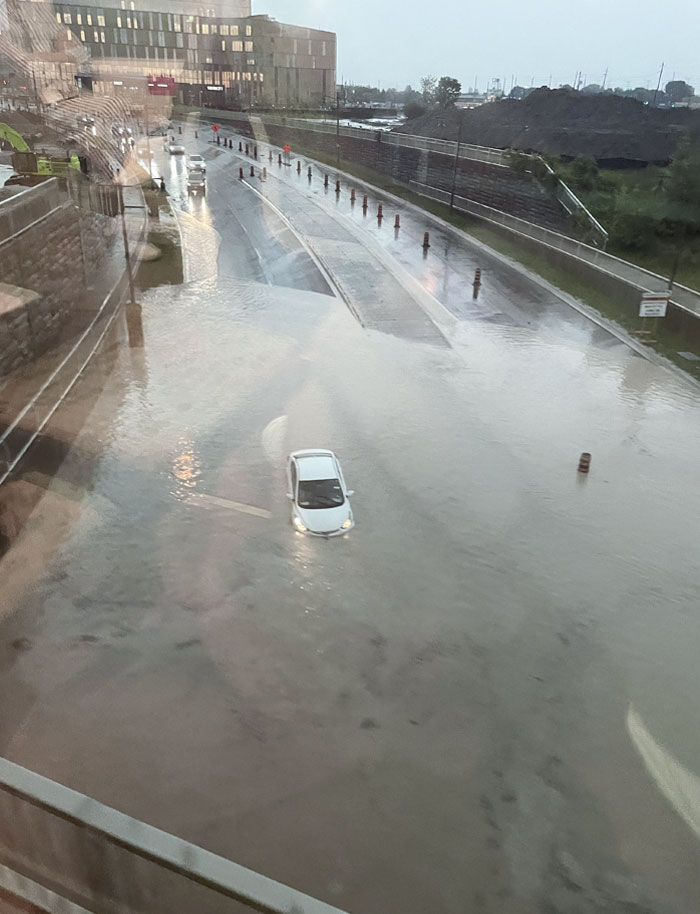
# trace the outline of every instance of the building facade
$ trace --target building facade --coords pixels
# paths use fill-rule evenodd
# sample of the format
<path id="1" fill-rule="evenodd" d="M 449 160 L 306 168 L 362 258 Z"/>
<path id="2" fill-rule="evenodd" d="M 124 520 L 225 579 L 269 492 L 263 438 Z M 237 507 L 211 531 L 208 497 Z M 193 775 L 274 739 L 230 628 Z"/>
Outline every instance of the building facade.
<path id="1" fill-rule="evenodd" d="M 170 77 L 176 81 L 179 100 L 188 104 L 233 107 L 317 107 L 330 104 L 335 95 L 336 73 L 336 35 L 330 32 L 280 23 L 265 15 L 250 15 L 250 0 L 205 0 L 207 6 L 197 7 L 182 0 L 103 0 L 102 4 L 50 3 L 55 19 L 88 54 L 87 72 L 93 77 L 93 91 L 111 96 L 126 90 L 132 80 L 156 74 Z"/>

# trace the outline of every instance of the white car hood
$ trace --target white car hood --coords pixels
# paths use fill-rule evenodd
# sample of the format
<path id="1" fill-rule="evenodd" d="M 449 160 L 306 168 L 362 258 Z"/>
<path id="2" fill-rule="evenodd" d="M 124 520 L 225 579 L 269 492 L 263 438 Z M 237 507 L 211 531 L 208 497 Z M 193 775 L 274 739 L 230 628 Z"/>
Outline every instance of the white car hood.
<path id="1" fill-rule="evenodd" d="M 296 511 L 301 521 L 308 530 L 317 533 L 330 533 L 339 530 L 344 522 L 352 516 L 349 503 L 346 498 L 344 504 L 335 508 L 305 509 L 297 506 Z"/>

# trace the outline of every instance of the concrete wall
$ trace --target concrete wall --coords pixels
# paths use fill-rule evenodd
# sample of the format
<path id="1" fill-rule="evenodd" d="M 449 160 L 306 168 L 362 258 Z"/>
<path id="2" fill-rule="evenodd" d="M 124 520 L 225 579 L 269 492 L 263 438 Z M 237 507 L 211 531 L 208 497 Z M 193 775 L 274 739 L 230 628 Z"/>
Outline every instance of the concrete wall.
<path id="1" fill-rule="evenodd" d="M 86 287 L 79 214 L 67 196 L 57 196 L 55 187 L 40 185 L 0 205 L 0 230 L 5 229 L 5 237 L 0 236 L 0 281 L 18 289 L 15 293 L 5 288 L 4 306 L 0 313 L 0 378 L 26 361 L 37 356 L 50 346 L 66 323 L 74 306 L 86 294 Z M 2 216 L 7 202 L 12 205 L 11 219 Z M 47 201 L 56 205 L 37 218 Z"/>
<path id="2" fill-rule="evenodd" d="M 434 150 L 415 148 L 382 141 L 383 133 L 368 130 L 364 136 L 351 136 L 302 128 L 297 123 L 284 125 L 261 118 L 235 112 L 207 110 L 204 116 L 230 126 L 238 132 L 263 142 L 267 140 L 280 147 L 288 142 L 294 150 L 335 159 L 340 146 L 340 158 L 379 172 L 406 186 L 416 181 L 446 191 L 451 191 L 454 171 L 454 156 Z M 507 167 L 460 157 L 456 177 L 456 192 L 480 203 L 561 232 L 569 232 L 568 220 L 562 206 L 529 174 L 519 174 Z"/>
<path id="3" fill-rule="evenodd" d="M 77 208 L 55 179 L 0 201 L 0 283 L 4 284 L 0 298 L 0 380 L 13 370 L 40 355 L 53 345 L 78 312 L 88 307 L 89 284 L 102 268 L 117 235 L 116 220 L 87 210 Z"/>

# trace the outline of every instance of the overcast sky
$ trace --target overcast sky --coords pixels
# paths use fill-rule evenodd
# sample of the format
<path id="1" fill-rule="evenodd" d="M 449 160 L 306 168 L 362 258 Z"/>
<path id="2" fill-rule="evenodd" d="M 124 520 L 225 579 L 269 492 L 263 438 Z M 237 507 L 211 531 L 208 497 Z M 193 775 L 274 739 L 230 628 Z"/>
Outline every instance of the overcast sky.
<path id="1" fill-rule="evenodd" d="M 700 0 L 665 0 L 661 4 L 643 0 L 478 0 L 474 2 L 458 0 L 324 0 L 253 0 L 253 13 L 266 13 L 284 22 L 332 30 L 338 35 L 338 81 L 401 87 L 410 82 L 416 88 L 423 74 L 455 76 L 468 88 L 477 77 L 480 90 L 495 76 L 506 80 L 508 90 L 513 76 L 521 86 L 549 84 L 573 83 L 577 71 L 581 70 L 588 82 L 601 83 L 608 67 L 607 86 L 655 87 L 661 63 L 665 62 L 663 84 L 674 76 L 688 80 L 700 93 Z"/>

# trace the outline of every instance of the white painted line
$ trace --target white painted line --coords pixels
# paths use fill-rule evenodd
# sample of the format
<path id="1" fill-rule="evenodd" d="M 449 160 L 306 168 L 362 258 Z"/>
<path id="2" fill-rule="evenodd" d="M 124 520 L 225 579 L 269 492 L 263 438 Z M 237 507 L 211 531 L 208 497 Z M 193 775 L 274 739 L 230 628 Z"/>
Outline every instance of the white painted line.
<path id="1" fill-rule="evenodd" d="M 262 446 L 266 457 L 271 463 L 278 464 L 284 457 L 284 449 L 287 427 L 287 415 L 281 415 L 268 423 L 262 433 Z"/>
<path id="2" fill-rule="evenodd" d="M 185 499 L 186 503 L 206 508 L 209 507 L 221 507 L 242 513 L 267 519 L 271 517 L 271 512 L 267 510 L 258 507 L 237 502 L 236 501 L 202 493 L 197 493 L 189 496 Z"/>
<path id="3" fill-rule="evenodd" d="M 629 734 L 647 769 L 659 789 L 676 811 L 696 835 L 700 838 L 700 777 L 687 769 L 656 741 L 646 728 L 640 715 L 630 706 L 626 721 Z"/>

